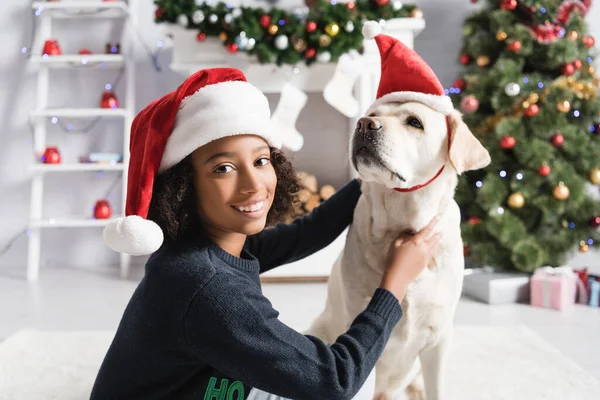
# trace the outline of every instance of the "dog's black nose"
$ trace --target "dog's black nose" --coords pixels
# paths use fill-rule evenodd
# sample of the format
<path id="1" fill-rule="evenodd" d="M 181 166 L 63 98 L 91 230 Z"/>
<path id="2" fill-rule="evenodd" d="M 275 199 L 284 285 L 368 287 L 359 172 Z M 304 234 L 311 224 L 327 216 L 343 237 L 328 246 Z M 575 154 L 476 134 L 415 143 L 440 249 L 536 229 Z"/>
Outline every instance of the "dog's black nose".
<path id="1" fill-rule="evenodd" d="M 361 134 L 365 134 L 369 132 L 376 132 L 382 130 L 382 124 L 378 120 L 371 117 L 363 117 L 358 120 L 356 127 L 357 132 Z"/>

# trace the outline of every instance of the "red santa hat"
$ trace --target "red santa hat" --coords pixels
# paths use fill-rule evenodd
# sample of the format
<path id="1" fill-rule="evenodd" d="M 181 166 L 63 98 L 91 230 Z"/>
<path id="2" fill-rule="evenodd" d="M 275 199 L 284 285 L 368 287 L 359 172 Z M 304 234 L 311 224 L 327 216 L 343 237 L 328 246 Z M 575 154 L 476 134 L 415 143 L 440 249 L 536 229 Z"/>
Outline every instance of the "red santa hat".
<path id="1" fill-rule="evenodd" d="M 429 65 L 414 51 L 398 40 L 387 35 L 381 34 L 381 27 L 379 23 L 374 21 L 367 21 L 363 26 L 362 32 L 364 37 L 368 39 L 375 39 L 379 49 L 381 60 L 381 76 L 378 88 L 377 99 L 365 114 L 366 116 L 376 107 L 384 103 L 417 101 L 424 104 L 446 115 L 454 109 L 451 99 L 444 94 L 444 89 L 439 80 Z"/>
<path id="2" fill-rule="evenodd" d="M 175 165 L 198 148 L 216 139 L 239 134 L 253 134 L 264 138 L 271 147 L 282 148 L 282 139 L 272 124 L 268 100 L 262 92 L 248 82 L 240 70 L 229 68 L 216 68 L 198 71 L 187 79 L 174 91 L 151 103 L 137 115 L 132 124 L 130 139 L 130 155 L 126 198 L 125 217 L 110 221 L 104 229 L 103 236 L 106 244 L 115 251 L 136 255 L 151 254 L 161 246 L 164 238 L 161 228 L 154 222 L 146 219 L 151 201 L 155 176 Z"/>

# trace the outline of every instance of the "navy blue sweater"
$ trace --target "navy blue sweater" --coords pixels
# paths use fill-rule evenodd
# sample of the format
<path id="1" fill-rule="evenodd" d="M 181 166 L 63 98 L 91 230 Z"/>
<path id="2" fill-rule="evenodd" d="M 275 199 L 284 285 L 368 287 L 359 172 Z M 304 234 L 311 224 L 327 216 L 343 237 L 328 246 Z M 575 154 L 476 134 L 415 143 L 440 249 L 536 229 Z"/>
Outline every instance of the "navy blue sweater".
<path id="1" fill-rule="evenodd" d="M 365 310 L 357 316 L 346 333 L 340 336 L 334 344 L 328 345 L 317 338 L 299 333 L 279 321 L 277 312 L 262 294 L 259 274 L 275 267 L 303 258 L 328 245 L 351 223 L 355 206 L 361 193 L 359 181 L 353 180 L 309 214 L 289 224 L 279 224 L 247 239 L 241 257 L 235 257 L 210 241 L 199 240 L 194 243 L 166 244 L 147 261 L 145 274 L 130 301 L 96 379 L 91 399 L 166 399 L 231 400 L 246 399 L 252 387 L 289 398 L 300 400 L 336 400 L 351 399 L 361 387 L 381 354 L 392 330 L 401 318 L 400 304 L 392 293 L 384 289 L 377 289 Z"/>

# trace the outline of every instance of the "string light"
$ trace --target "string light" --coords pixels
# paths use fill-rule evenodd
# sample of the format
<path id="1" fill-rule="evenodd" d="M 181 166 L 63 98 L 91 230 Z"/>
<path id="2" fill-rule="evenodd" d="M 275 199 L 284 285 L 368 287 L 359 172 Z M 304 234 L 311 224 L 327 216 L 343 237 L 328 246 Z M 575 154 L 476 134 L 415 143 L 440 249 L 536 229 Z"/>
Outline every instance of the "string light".
<path id="1" fill-rule="evenodd" d="M 563 28 L 561 28 L 558 32 L 559 37 L 564 37 L 566 33 L 566 30 Z"/>
<path id="2" fill-rule="evenodd" d="M 569 228 L 574 229 L 576 226 L 577 225 L 573 222 L 570 222 L 569 224 Z"/>
<path id="3" fill-rule="evenodd" d="M 105 86 L 105 90 L 106 90 L 108 91 L 112 89 L 112 85 L 109 83 L 108 82 Z"/>
<path id="4" fill-rule="evenodd" d="M 588 56 L 586 59 L 588 63 L 592 63 L 593 60 L 592 57 Z"/>
<path id="5" fill-rule="evenodd" d="M 589 238 L 587 242 L 589 246 L 593 245 L 594 241 L 592 238 Z"/>
<path id="6" fill-rule="evenodd" d="M 530 80 L 526 77 L 524 77 L 523 80 L 523 82 L 527 84 L 529 81 Z"/>
<path id="7" fill-rule="evenodd" d="M 499 176 L 503 178 L 505 178 L 507 176 L 507 172 L 505 170 L 501 170 L 499 173 Z"/>
<path id="8" fill-rule="evenodd" d="M 500 207 L 497 208 L 497 213 L 501 215 L 504 213 L 504 208 Z"/>
<path id="9" fill-rule="evenodd" d="M 58 122 L 58 118 L 56 117 L 52 117 L 51 121 L 53 125 L 54 124 L 57 124 Z"/>
<path id="10" fill-rule="evenodd" d="M 580 115 L 580 111 L 578 110 L 574 110 L 573 113 L 574 117 L 578 118 Z"/>
<path id="11" fill-rule="evenodd" d="M 538 82 L 537 86 L 539 87 L 537 88 L 541 88 L 540 89 L 544 87 L 544 86 L 543 82 Z"/>
<path id="12" fill-rule="evenodd" d="M 590 125 L 589 129 L 591 133 L 592 132 L 595 132 L 595 128 L 594 125 Z"/>
<path id="13" fill-rule="evenodd" d="M 519 173 L 516 174 L 516 179 L 518 180 L 522 180 L 523 178 L 523 174 L 519 172 Z"/>
<path id="14" fill-rule="evenodd" d="M 475 187 L 481 188 L 483 186 L 483 182 L 481 181 L 477 181 L 475 185 L 477 186 Z"/>
<path id="15" fill-rule="evenodd" d="M 547 12 L 546 8 L 542 7 L 541 9 L 540 7 L 540 11 L 543 15 L 544 14 Z"/>

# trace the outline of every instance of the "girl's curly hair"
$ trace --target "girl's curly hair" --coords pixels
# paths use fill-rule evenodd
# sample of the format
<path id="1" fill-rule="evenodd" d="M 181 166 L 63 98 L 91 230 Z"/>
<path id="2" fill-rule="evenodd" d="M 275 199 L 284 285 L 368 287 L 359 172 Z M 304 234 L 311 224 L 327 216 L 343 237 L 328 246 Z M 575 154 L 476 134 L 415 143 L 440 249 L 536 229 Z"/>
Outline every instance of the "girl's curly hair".
<path id="1" fill-rule="evenodd" d="M 196 198 L 196 191 L 194 183 L 194 170 L 191 158 L 189 154 L 185 159 L 162 173 L 156 176 L 153 187 L 152 198 L 147 218 L 157 223 L 165 234 L 166 239 L 173 241 L 179 241 L 202 230 L 200 220 L 197 215 Z M 275 148 L 270 149 L 270 160 L 274 168 L 277 178 L 277 183 L 273 203 L 267 215 L 267 226 L 277 223 L 282 216 L 292 214 L 296 200 L 296 194 L 300 187 L 299 179 L 292 165 L 283 152 Z"/>

